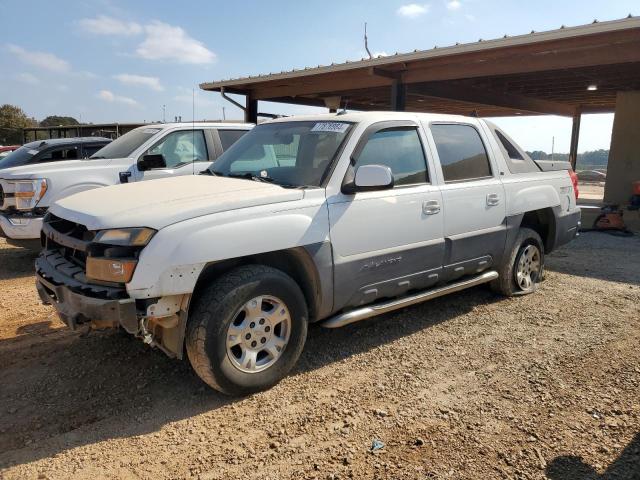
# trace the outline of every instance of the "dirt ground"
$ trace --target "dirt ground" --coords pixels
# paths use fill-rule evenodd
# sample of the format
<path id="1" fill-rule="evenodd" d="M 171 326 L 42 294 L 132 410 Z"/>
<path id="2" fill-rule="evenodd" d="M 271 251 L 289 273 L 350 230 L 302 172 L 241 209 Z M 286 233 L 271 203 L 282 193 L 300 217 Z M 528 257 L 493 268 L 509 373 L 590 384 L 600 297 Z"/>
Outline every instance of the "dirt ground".
<path id="1" fill-rule="evenodd" d="M 338 330 L 311 328 L 307 345 L 296 371 L 272 390 L 243 399 L 230 399 L 204 387 L 185 362 L 175 361 L 117 332 L 95 332 L 84 338 L 70 332 L 37 300 L 32 277 L 33 254 L 0 243 L 0 479 L 196 478 L 205 479 L 375 478 L 406 479 L 466 478 L 475 479 L 640 479 L 640 237 L 622 238 L 590 232 L 548 258 L 547 279 L 537 294 L 505 300 L 480 287 Z M 372 453 L 374 439 L 385 446 Z"/>

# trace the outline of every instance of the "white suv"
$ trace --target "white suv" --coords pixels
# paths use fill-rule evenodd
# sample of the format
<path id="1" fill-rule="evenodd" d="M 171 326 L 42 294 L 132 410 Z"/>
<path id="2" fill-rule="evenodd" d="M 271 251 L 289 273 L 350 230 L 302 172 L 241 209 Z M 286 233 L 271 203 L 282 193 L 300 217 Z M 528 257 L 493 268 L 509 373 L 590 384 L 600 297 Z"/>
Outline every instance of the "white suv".
<path id="1" fill-rule="evenodd" d="M 172 178 L 139 184 L 114 186 L 70 196 L 53 204 L 42 228 L 46 246 L 36 263 L 38 289 L 43 301 L 54 305 L 63 321 L 72 328 L 121 327 L 175 358 L 187 355 L 196 371 L 207 384 L 229 394 L 243 394 L 269 387 L 288 373 L 303 349 L 309 321 L 334 328 L 488 281 L 497 292 L 507 295 L 532 293 L 542 279 L 545 254 L 574 238 L 581 218 L 567 164 L 540 167 L 496 126 L 481 119 L 429 114 L 373 112 L 280 119 L 259 125 L 222 155 L 205 175 Z"/>
<path id="2" fill-rule="evenodd" d="M 137 128 L 115 140 L 88 158 L 41 164 L 37 163 L 0 170 L 0 236 L 6 236 L 9 242 L 20 245 L 28 245 L 39 239 L 43 216 L 50 205 L 57 200 L 78 192 L 110 185 L 175 176 L 196 174 L 206 169 L 225 150 L 253 126 L 248 124 L 214 123 L 174 123 L 151 125 Z"/>

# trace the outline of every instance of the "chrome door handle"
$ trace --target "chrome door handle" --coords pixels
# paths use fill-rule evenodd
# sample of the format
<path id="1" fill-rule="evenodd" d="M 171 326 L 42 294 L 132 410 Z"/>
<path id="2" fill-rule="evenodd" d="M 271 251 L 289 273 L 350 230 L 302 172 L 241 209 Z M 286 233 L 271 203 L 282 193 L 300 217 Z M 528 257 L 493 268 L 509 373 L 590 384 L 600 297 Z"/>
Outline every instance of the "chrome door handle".
<path id="1" fill-rule="evenodd" d="M 500 199 L 498 194 L 492 193 L 488 194 L 486 198 L 486 202 L 488 206 L 495 206 L 499 204 L 500 203 Z"/>
<path id="2" fill-rule="evenodd" d="M 423 213 L 427 215 L 431 215 L 439 213 L 441 208 L 439 202 L 436 200 L 427 200 L 429 201 L 424 201 L 422 207 Z"/>

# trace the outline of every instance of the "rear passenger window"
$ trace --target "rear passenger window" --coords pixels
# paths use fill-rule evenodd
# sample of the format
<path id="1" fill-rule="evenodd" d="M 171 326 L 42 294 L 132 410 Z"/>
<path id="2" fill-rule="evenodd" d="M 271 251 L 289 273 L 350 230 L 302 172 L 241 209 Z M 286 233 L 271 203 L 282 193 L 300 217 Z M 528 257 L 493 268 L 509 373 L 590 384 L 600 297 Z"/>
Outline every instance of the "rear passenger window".
<path id="1" fill-rule="evenodd" d="M 249 131 L 247 130 L 218 130 L 218 132 L 223 150 L 225 151 L 245 134 Z"/>
<path id="2" fill-rule="evenodd" d="M 398 186 L 416 184 L 422 184 L 428 182 L 428 177 L 424 152 L 416 127 L 394 127 L 375 132 L 368 140 L 357 159 L 355 166 L 357 168 L 363 165 L 382 165 L 387 166 L 391 169 L 394 179 L 394 185 Z"/>
<path id="3" fill-rule="evenodd" d="M 473 126 L 456 124 L 432 124 L 431 129 L 442 168 L 445 182 L 466 181 L 488 177 L 492 175 L 487 153 L 478 131 Z"/>
<path id="4" fill-rule="evenodd" d="M 493 131 L 498 141 L 506 161 L 508 168 L 511 173 L 531 173 L 540 171 L 536 164 L 525 154 L 503 133 L 494 127 Z"/>
<path id="5" fill-rule="evenodd" d="M 496 130 L 495 132 L 504 149 L 504 150 L 507 155 L 509 159 L 516 160 L 524 160 L 524 158 L 516 148 L 500 131 Z"/>

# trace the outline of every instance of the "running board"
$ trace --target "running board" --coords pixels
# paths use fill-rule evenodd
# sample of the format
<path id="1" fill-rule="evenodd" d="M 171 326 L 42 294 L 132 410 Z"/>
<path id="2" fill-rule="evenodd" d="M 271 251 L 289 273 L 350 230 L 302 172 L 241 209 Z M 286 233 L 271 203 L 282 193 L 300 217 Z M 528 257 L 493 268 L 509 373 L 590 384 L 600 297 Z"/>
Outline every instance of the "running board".
<path id="1" fill-rule="evenodd" d="M 498 273 L 494 271 L 490 271 L 468 279 L 413 295 L 406 297 L 364 307 L 353 310 L 337 315 L 322 322 L 320 325 L 326 328 L 337 328 L 376 316 L 419 303 L 481 284 L 486 283 L 498 278 Z"/>

